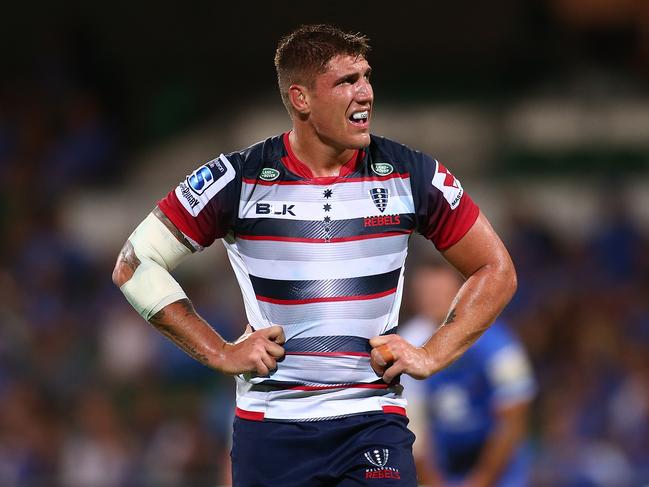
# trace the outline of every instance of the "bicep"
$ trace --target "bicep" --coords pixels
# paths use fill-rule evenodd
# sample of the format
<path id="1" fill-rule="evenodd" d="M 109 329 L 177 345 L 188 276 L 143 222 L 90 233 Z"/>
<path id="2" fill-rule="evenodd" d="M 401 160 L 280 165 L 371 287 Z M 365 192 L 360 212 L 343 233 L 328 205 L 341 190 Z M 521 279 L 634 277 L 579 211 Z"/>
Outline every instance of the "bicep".
<path id="1" fill-rule="evenodd" d="M 457 242 L 447 249 L 441 252 L 445 259 L 450 263 L 466 278 L 472 275 L 480 269 L 486 266 L 491 266 L 507 272 L 514 272 L 511 258 L 503 243 L 483 213 L 480 212 L 476 221 L 466 234 Z"/>
<path id="2" fill-rule="evenodd" d="M 187 248 L 192 253 L 197 251 L 196 247 L 192 244 L 179 228 L 175 225 L 159 207 L 160 206 L 156 206 L 152 212 L 155 216 L 169 231 L 173 235 L 177 241 Z"/>

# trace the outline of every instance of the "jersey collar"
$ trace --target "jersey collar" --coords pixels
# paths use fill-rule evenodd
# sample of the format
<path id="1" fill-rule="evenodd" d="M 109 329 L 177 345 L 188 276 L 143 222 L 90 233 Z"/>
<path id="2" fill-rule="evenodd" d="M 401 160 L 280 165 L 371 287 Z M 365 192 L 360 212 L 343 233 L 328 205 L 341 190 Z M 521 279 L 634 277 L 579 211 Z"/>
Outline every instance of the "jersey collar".
<path id="1" fill-rule="evenodd" d="M 289 171 L 302 178 L 314 180 L 320 183 L 327 184 L 331 182 L 344 177 L 354 172 L 362 161 L 364 156 L 364 151 L 360 150 L 355 150 L 351 158 L 341 167 L 338 175 L 329 177 L 314 177 L 310 168 L 296 157 L 292 149 L 289 138 L 290 131 L 283 134 L 283 141 L 287 155 L 281 158 L 282 163 Z"/>

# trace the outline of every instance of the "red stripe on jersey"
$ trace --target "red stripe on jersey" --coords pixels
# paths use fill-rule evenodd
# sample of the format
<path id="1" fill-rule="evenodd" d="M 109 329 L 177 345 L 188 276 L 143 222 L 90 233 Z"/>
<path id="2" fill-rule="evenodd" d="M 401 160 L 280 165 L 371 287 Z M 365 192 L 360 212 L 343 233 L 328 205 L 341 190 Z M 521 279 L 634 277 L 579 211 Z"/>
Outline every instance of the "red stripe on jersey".
<path id="1" fill-rule="evenodd" d="M 236 407 L 235 415 L 240 418 L 255 421 L 263 421 L 265 416 L 263 412 L 249 411 Z"/>
<path id="2" fill-rule="evenodd" d="M 345 237 L 333 237 L 328 241 L 321 238 L 314 239 L 294 237 L 275 236 L 249 235 L 237 234 L 236 238 L 247 240 L 274 241 L 310 243 L 318 244 L 354 241 L 376 238 L 387 237 L 410 234 L 413 230 L 403 230 L 401 231 L 388 232 Z"/>
<path id="3" fill-rule="evenodd" d="M 365 389 L 385 389 L 390 386 L 387 384 L 351 384 L 347 385 L 338 385 L 316 386 L 297 386 L 289 388 L 288 390 L 293 390 L 312 391 L 332 389 L 360 388 Z M 404 414 L 405 416 L 405 409 Z"/>
<path id="4" fill-rule="evenodd" d="M 370 354 L 365 352 L 286 352 L 285 355 L 291 355 L 314 356 L 349 356 L 366 357 L 370 357 Z"/>
<path id="5" fill-rule="evenodd" d="M 325 178 L 316 178 L 307 180 L 287 181 L 266 181 L 258 179 L 246 178 L 242 178 L 243 182 L 249 184 L 255 184 L 268 186 L 277 185 L 318 185 L 327 186 L 332 184 L 360 182 L 367 181 L 384 181 L 396 178 L 407 179 L 410 177 L 410 173 L 393 173 L 385 176 L 372 176 L 348 178 L 337 177 Z M 330 181 L 324 181 L 322 180 L 332 180 Z"/>
<path id="6" fill-rule="evenodd" d="M 367 300 L 379 298 L 395 293 L 397 288 L 392 288 L 392 289 L 379 293 L 369 295 L 355 296 L 321 297 L 323 298 L 311 298 L 299 300 L 283 300 L 256 295 L 257 300 L 274 304 L 291 305 L 307 304 L 321 302 L 337 302 L 344 301 Z"/>
<path id="7" fill-rule="evenodd" d="M 405 408 L 397 406 L 383 406 L 382 409 L 384 413 L 392 414 L 396 414 L 404 416 L 407 416 Z"/>

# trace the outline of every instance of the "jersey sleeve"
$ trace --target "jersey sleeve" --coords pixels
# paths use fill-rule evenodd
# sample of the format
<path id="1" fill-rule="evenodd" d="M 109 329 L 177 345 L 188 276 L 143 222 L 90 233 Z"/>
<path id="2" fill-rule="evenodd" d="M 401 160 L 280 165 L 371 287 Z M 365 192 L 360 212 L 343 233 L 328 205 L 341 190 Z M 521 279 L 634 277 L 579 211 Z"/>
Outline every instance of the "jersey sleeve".
<path id="1" fill-rule="evenodd" d="M 454 245 L 466 234 L 476 221 L 479 214 L 479 208 L 464 190 L 459 180 L 440 162 L 422 153 L 418 153 L 419 157 L 413 169 L 413 193 L 417 218 L 417 231 L 433 242 L 438 250 L 443 251 Z"/>
<path id="2" fill-rule="evenodd" d="M 179 185 L 158 202 L 158 206 L 179 230 L 200 247 L 207 247 L 217 239 L 226 235 L 230 230 L 236 217 L 239 199 L 238 194 L 240 190 L 240 171 L 237 164 L 233 164 L 224 154 L 201 166 L 179 183 Z"/>

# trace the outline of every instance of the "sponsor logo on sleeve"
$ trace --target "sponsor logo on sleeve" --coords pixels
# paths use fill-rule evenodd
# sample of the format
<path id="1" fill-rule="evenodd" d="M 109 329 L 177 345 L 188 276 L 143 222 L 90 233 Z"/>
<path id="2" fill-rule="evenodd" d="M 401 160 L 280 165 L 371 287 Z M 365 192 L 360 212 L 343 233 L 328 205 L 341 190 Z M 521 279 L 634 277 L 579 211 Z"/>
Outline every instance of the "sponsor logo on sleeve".
<path id="1" fill-rule="evenodd" d="M 226 169 L 222 162 L 217 158 L 200 167 L 186 178 L 186 184 L 190 187 L 192 191 L 199 195 L 203 194 L 207 189 L 226 173 Z"/>
<path id="2" fill-rule="evenodd" d="M 263 168 L 260 173 L 259 178 L 265 181 L 273 181 L 277 179 L 279 177 L 280 173 L 277 169 L 271 168 Z"/>
<path id="3" fill-rule="evenodd" d="M 183 181 L 178 186 L 175 192 L 178 199 L 188 212 L 196 217 L 213 197 L 235 177 L 235 170 L 231 164 L 225 156 L 221 155 L 220 157 L 213 160 L 198 168 Z"/>
<path id="4" fill-rule="evenodd" d="M 386 176 L 392 173 L 394 170 L 393 166 L 389 163 L 385 162 L 377 162 L 371 164 L 371 168 L 373 172 L 380 176 Z"/>
<path id="5" fill-rule="evenodd" d="M 454 177 L 446 167 L 438 161 L 436 161 L 435 173 L 431 182 L 433 186 L 440 190 L 446 200 L 449 204 L 452 210 L 456 208 L 459 204 L 463 194 L 463 189 L 458 179 Z"/>

